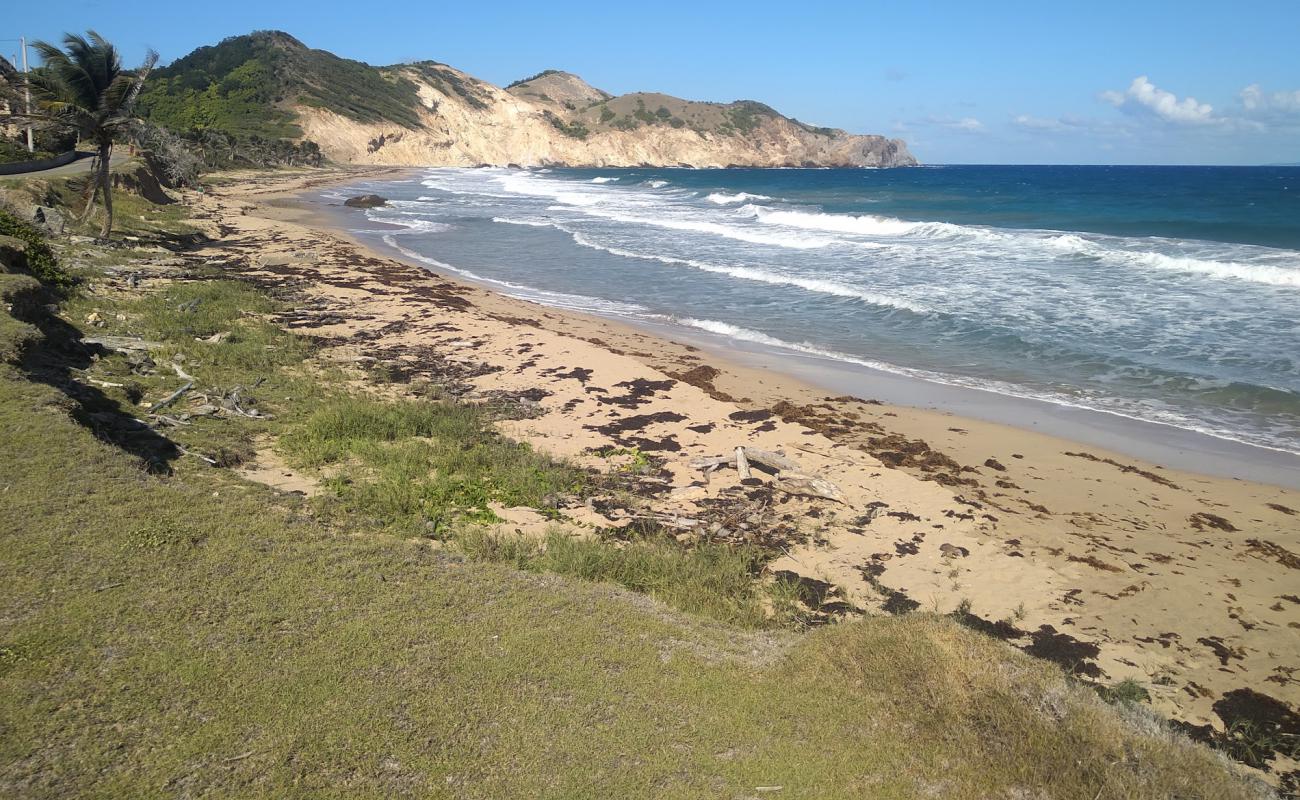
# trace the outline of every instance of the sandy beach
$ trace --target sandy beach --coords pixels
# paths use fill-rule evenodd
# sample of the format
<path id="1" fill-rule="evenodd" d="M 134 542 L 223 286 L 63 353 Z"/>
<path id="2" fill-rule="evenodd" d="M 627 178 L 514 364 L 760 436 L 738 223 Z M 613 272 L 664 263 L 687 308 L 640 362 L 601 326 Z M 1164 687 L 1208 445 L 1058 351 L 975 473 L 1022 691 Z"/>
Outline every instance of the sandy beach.
<path id="1" fill-rule="evenodd" d="M 531 533 L 557 524 L 575 533 L 655 523 L 682 537 L 754 543 L 783 552 L 768 569 L 797 576 L 821 599 L 823 615 L 967 609 L 969 624 L 1104 685 L 1132 678 L 1148 689 L 1155 709 L 1190 726 L 1221 726 L 1224 714 L 1271 720 L 1296 715 L 1300 689 L 1300 490 L 1162 467 L 1096 446 L 992 422 L 829 392 L 807 381 L 611 321 L 508 298 L 367 249 L 330 224 L 333 220 L 293 198 L 327 182 L 344 183 L 386 174 L 372 170 L 244 176 L 191 199 L 234 276 L 294 291 L 297 310 L 280 322 L 325 344 L 322 359 L 361 372 L 380 366 L 396 378 L 391 390 L 423 378 L 448 383 L 469 399 L 526 398 L 536 413 L 501 425 L 508 434 L 544 451 L 602 470 L 623 463 L 651 464 L 639 515 L 614 502 L 559 509 L 558 524 L 524 508 L 501 510 L 509 528 Z M 290 489 L 312 487 L 277 463 L 269 444 L 252 476 Z M 747 478 L 729 461 L 738 446 L 757 452 Z"/>

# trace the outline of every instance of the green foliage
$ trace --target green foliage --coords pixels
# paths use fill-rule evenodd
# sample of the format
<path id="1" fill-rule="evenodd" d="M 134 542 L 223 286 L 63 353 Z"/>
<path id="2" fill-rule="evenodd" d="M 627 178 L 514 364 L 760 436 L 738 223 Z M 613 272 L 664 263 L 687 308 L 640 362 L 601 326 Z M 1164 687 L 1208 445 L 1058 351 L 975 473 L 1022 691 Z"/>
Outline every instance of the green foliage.
<path id="1" fill-rule="evenodd" d="M 27 246 L 25 251 L 26 265 L 31 274 L 43 283 L 56 288 L 65 289 L 72 284 L 72 277 L 58 265 L 57 260 L 46 241 L 43 233 L 37 228 L 19 219 L 7 211 L 0 209 L 0 235 L 13 236 L 25 242 Z"/>
<path id="2" fill-rule="evenodd" d="M 24 143 L 7 137 L 0 136 L 0 164 L 11 163 L 17 163 L 53 157 L 55 153 L 49 151 L 39 150 L 29 153 Z"/>
<path id="3" fill-rule="evenodd" d="M 421 62 L 410 66 L 445 94 L 459 96 L 469 105 L 478 110 L 487 110 L 490 106 L 490 94 L 476 82 L 466 79 L 456 71 L 445 65 L 434 62 Z"/>
<path id="4" fill-rule="evenodd" d="M 165 68 L 154 71 L 140 99 L 141 110 L 151 121 L 179 132 L 214 129 L 242 137 L 295 138 L 302 135 L 286 105 L 293 102 L 324 109 L 361 122 L 392 122 L 410 128 L 418 126 L 416 87 L 408 80 L 386 76 L 381 70 L 360 62 L 343 59 L 325 51 L 309 49 L 288 34 L 271 30 L 226 39 L 214 46 L 200 48 Z"/>
<path id="5" fill-rule="evenodd" d="M 494 500 L 508 506 L 543 506 L 546 496 L 581 491 L 586 481 L 584 473 L 533 451 L 526 445 L 508 440 L 496 433 L 485 410 L 470 405 L 419 401 L 388 402 L 351 396 L 326 403 L 280 440 L 280 448 L 296 463 L 309 468 L 336 468 L 328 483 L 346 507 L 391 522 L 414 525 L 459 517 L 487 521 L 493 519 L 487 505 Z"/>
<path id="6" fill-rule="evenodd" d="M 552 75 L 562 74 L 560 70 L 548 69 L 523 79 L 512 82 L 505 88 L 510 89 L 535 80 Z"/>
<path id="7" fill-rule="evenodd" d="M 586 139 L 591 132 L 586 125 L 579 121 L 568 122 L 552 112 L 546 110 L 545 114 L 546 118 L 551 125 L 563 134 L 572 138 L 580 139 Z"/>
<path id="8" fill-rule="evenodd" d="M 756 101 L 739 101 L 727 108 L 726 113 L 729 125 L 740 133 L 745 134 L 749 133 L 756 129 L 761 123 L 762 118 L 780 116 L 772 108 Z"/>
<path id="9" fill-rule="evenodd" d="M 648 124 L 653 124 L 657 121 L 657 117 L 652 113 L 648 111 L 642 98 L 637 98 L 637 108 L 632 112 L 632 117 L 641 122 Z"/>
<path id="10" fill-rule="evenodd" d="M 1150 703 L 1150 695 L 1143 685 L 1131 677 L 1109 686 L 1100 686 L 1096 687 L 1099 694 L 1105 701 L 1114 704 Z"/>
<path id="11" fill-rule="evenodd" d="M 602 106 L 600 114 L 600 123 L 607 123 L 614 119 L 617 115 L 614 111 L 607 106 Z"/>
<path id="12" fill-rule="evenodd" d="M 680 610 L 749 628 L 760 628 L 779 624 L 784 621 L 768 615 L 764 609 L 765 590 L 754 576 L 761 570 L 762 558 L 758 550 L 708 543 L 689 549 L 667 538 L 642 538 L 623 544 L 591 539 L 582 539 L 560 532 L 550 533 L 543 542 L 520 535 L 499 535 L 471 527 L 457 536 L 457 544 L 475 559 L 505 562 L 517 569 L 560 574 L 589 581 L 613 583 L 650 596 Z"/>

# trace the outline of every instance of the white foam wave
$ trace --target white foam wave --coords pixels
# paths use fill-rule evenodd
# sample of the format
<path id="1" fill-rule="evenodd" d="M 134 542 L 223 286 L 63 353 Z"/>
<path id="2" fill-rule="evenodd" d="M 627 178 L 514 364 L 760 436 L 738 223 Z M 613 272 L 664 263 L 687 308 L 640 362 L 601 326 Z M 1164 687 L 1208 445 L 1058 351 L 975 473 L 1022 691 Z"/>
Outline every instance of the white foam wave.
<path id="1" fill-rule="evenodd" d="M 741 209 L 752 214 L 763 224 L 855 235 L 886 237 L 911 236 L 929 238 L 943 238 L 966 237 L 984 240 L 1002 240 L 1006 235 L 973 227 L 940 222 L 911 222 L 894 218 L 869 215 L 832 214 L 770 209 L 762 206 L 749 206 Z"/>
<path id="2" fill-rule="evenodd" d="M 668 185 L 670 183 L 665 180 L 653 180 L 646 182 L 646 185 L 652 188 L 662 188 Z"/>
<path id="3" fill-rule="evenodd" d="M 602 184 L 614 182 L 620 179 L 617 177 L 612 177 L 600 176 L 598 177 L 592 178 L 590 182 L 596 184 Z"/>
<path id="4" fill-rule="evenodd" d="M 669 265 L 686 266 L 706 272 L 774 285 L 792 286 L 812 292 L 862 300 L 868 304 L 895 310 L 904 310 L 919 314 L 931 313 L 930 309 L 908 300 L 865 290 L 830 280 L 788 275 L 748 266 L 720 265 L 701 261 L 654 254 L 642 253 L 597 243 L 583 234 L 552 221 L 501 217 L 494 217 L 493 222 L 530 227 L 551 228 L 569 234 L 575 244 L 621 257 L 654 261 Z"/>
<path id="5" fill-rule="evenodd" d="M 488 284 L 502 288 L 505 294 L 515 297 L 565 309 L 587 312 L 626 316 L 644 315 L 649 309 L 640 305 L 586 296 L 550 291 L 480 275 L 470 270 L 437 260 L 398 244 L 396 236 L 390 234 L 383 237 L 384 242 L 408 258 L 439 270 L 445 270 L 479 283 Z"/>
<path id="6" fill-rule="evenodd" d="M 669 229 L 710 234 L 745 242 L 794 249 L 814 249 L 836 244 L 835 240 L 798 234 L 770 234 L 740 226 L 704 220 L 668 216 L 648 217 L 585 207 L 583 211 L 589 215 L 627 224 L 644 225 Z"/>
<path id="7" fill-rule="evenodd" d="M 399 235 L 418 233 L 436 233 L 449 230 L 453 227 L 445 223 L 435 222 L 430 220 L 405 216 L 387 215 L 372 215 L 368 213 L 367 218 L 374 222 L 401 226 L 407 230 L 395 232 Z"/>
<path id="8" fill-rule="evenodd" d="M 1172 256 L 1151 252 L 1126 253 L 1122 256 L 1137 266 L 1210 276 L 1215 278 L 1239 280 L 1253 283 L 1292 288 L 1300 288 L 1300 268 L 1288 268 L 1268 265 L 1218 261 Z"/>
<path id="9" fill-rule="evenodd" d="M 739 341 L 746 341 L 787 351 L 904 376 L 929 382 L 1085 410 L 1141 422 L 1158 424 L 1190 431 L 1216 438 L 1285 453 L 1295 453 L 1294 449 L 1214 427 L 1202 421 L 1170 409 L 1139 400 L 1131 407 L 1111 406 L 1118 398 L 1105 399 L 1068 396 L 1048 391 L 1038 391 L 1016 384 L 998 380 L 975 378 L 904 367 L 884 362 L 858 358 L 805 343 L 788 342 L 758 331 L 715 320 L 688 318 L 670 318 L 673 322 Z"/>
<path id="10" fill-rule="evenodd" d="M 715 192 L 705 196 L 706 201 L 719 205 L 725 205 L 750 201 L 755 201 L 772 200 L 772 197 L 766 195 L 741 192 L 733 194 L 729 194 L 722 192 Z"/>
<path id="11" fill-rule="evenodd" d="M 1064 234 L 1043 240 L 1050 248 L 1073 254 L 1085 255 L 1124 265 L 1197 275 L 1274 286 L 1300 288 L 1300 264 L 1294 267 L 1166 254 L 1161 252 L 1132 250 L 1086 239 L 1076 234 Z"/>

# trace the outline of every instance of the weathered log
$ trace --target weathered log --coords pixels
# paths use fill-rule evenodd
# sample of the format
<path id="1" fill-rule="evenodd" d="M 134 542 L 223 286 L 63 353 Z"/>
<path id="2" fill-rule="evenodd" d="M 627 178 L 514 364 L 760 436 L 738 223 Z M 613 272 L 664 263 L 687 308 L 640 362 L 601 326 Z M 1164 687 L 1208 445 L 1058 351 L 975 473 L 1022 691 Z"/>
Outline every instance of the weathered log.
<path id="1" fill-rule="evenodd" d="M 194 382 L 191 380 L 170 395 L 154 404 L 149 408 L 147 413 L 152 414 L 165 407 L 173 403 L 193 388 Z"/>
<path id="2" fill-rule="evenodd" d="M 688 463 L 693 469 L 704 469 L 711 470 L 718 467 L 732 464 L 736 460 L 734 456 L 724 456 L 696 459 Z"/>
<path id="3" fill-rule="evenodd" d="M 747 458 L 746 459 L 745 448 L 738 446 L 735 451 L 735 456 L 736 468 L 741 480 L 746 480 L 752 477 Z"/>
<path id="4" fill-rule="evenodd" d="M 781 453 L 762 450 L 746 446 L 744 450 L 747 459 L 777 471 L 802 472 L 798 464 Z"/>
<path id="5" fill-rule="evenodd" d="M 821 498 L 844 504 L 848 504 L 841 491 L 836 485 L 825 479 L 819 477 L 800 474 L 784 474 L 774 484 L 774 488 L 791 495 L 808 496 Z"/>

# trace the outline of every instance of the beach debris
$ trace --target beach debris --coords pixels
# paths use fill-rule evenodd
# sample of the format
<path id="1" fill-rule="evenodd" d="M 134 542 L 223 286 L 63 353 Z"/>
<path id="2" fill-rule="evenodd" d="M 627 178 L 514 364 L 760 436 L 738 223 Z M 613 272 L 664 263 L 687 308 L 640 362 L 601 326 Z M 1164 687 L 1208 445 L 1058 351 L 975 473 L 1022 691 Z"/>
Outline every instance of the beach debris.
<path id="1" fill-rule="evenodd" d="M 742 481 L 750 479 L 752 475 L 745 452 L 745 448 L 737 446 L 735 450 L 735 466 Z"/>
<path id="2" fill-rule="evenodd" d="M 821 498 L 847 505 L 848 501 L 836 485 L 820 477 L 794 473 L 787 475 L 782 475 L 774 484 L 775 488 L 788 494 Z"/>
<path id="3" fill-rule="evenodd" d="M 372 208 L 385 206 L 388 202 L 386 198 L 375 194 L 364 194 L 349 198 L 344 201 L 345 206 L 356 208 Z"/>
<path id="4" fill-rule="evenodd" d="M 751 462 L 774 474 L 773 488 L 788 494 L 824 499 L 848 505 L 848 501 L 838 486 L 825 478 L 804 472 L 798 463 L 787 457 L 782 453 L 741 446 L 737 446 L 733 455 L 727 456 L 708 457 L 692 460 L 690 466 L 705 472 L 706 476 L 724 466 L 734 467 L 742 481 L 754 479 Z"/>
<path id="5" fill-rule="evenodd" d="M 168 396 L 150 406 L 147 413 L 154 414 L 159 410 L 170 405 L 175 402 L 188 392 L 193 389 L 194 384 L 194 380 L 189 380 L 185 384 Z"/>

